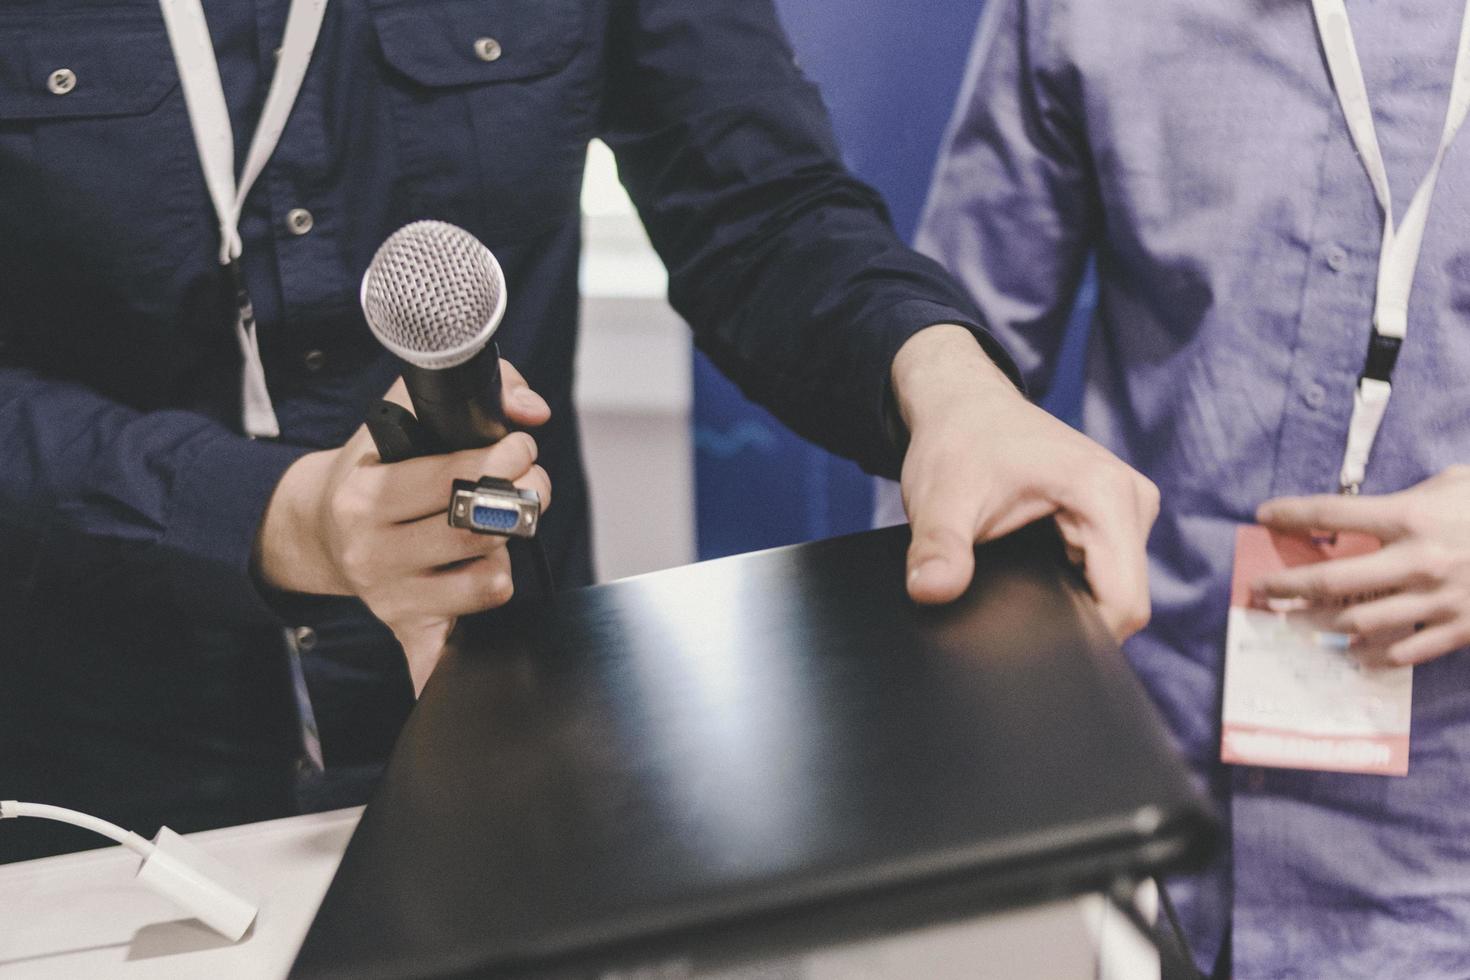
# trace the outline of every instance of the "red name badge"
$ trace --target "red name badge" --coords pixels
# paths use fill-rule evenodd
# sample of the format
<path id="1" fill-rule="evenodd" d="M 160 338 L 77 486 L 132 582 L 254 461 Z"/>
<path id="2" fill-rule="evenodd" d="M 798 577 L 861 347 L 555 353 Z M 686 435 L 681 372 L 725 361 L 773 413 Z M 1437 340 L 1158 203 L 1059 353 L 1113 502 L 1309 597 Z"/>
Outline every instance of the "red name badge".
<path id="1" fill-rule="evenodd" d="M 1327 538 L 1282 534 L 1257 525 L 1238 528 L 1226 644 L 1221 759 L 1232 764 L 1389 775 L 1407 775 L 1412 697 L 1412 667 L 1380 668 L 1365 666 L 1358 657 L 1370 647 L 1354 645 L 1352 637 L 1331 630 L 1337 608 L 1256 600 L 1250 586 L 1273 571 L 1369 553 L 1381 546 L 1372 536 L 1346 533 Z"/>

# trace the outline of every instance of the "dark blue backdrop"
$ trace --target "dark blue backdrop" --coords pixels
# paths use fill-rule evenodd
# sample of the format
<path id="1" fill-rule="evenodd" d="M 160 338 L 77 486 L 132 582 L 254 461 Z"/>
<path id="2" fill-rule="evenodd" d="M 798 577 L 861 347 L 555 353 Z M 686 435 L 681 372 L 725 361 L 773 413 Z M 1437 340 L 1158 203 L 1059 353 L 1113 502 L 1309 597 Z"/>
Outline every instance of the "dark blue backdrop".
<path id="1" fill-rule="evenodd" d="M 776 0 L 804 71 L 821 86 L 849 166 L 885 195 L 900 233 L 910 237 L 920 212 L 941 136 L 952 106 L 979 11 L 976 0 L 908 0 L 898 3 L 870 0 Z M 701 559 L 827 536 L 867 526 L 871 507 L 870 481 L 856 468 L 793 436 L 764 411 L 752 405 L 701 356 L 695 354 L 694 403 L 697 543 Z"/>
<path id="2" fill-rule="evenodd" d="M 911 237 L 921 211 L 940 142 L 956 96 L 981 6 L 979 0 L 805 0 L 776 0 L 804 71 L 822 87 L 848 165 L 885 196 L 900 235 Z M 869 526 L 872 481 L 851 463 L 835 458 L 792 435 L 764 411 L 752 405 L 700 355 L 694 355 L 694 404 L 697 543 L 701 559 L 833 535 Z M 1059 383 L 1052 407 L 1065 417 L 1073 413 L 1076 385 Z"/>

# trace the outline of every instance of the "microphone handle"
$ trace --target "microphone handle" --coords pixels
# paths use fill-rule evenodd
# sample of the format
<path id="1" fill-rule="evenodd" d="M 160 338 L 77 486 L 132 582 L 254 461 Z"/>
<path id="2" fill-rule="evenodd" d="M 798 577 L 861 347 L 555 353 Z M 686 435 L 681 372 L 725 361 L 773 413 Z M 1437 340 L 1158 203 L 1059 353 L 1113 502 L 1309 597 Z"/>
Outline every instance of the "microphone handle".
<path id="1" fill-rule="evenodd" d="M 492 341 L 470 360 L 454 367 L 432 370 L 403 364 L 403 377 L 418 420 L 443 450 L 452 451 L 489 446 L 506 436 L 510 430 L 502 408 L 502 384 L 498 346 Z"/>

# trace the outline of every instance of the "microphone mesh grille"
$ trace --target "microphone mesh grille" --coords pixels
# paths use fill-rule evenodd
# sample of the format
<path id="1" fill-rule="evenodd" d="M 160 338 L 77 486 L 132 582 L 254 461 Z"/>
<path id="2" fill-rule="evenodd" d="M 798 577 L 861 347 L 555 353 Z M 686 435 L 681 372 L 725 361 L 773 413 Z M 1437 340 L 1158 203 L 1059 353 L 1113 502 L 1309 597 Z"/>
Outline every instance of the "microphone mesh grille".
<path id="1" fill-rule="evenodd" d="M 436 356 L 465 347 L 482 335 L 486 342 L 493 331 L 505 286 L 502 272 L 490 251 L 470 233 L 447 222 L 424 220 L 401 227 L 379 247 L 365 275 L 362 300 L 367 323 L 380 340 L 412 362 L 414 352 L 425 355 L 423 366 L 431 366 Z"/>

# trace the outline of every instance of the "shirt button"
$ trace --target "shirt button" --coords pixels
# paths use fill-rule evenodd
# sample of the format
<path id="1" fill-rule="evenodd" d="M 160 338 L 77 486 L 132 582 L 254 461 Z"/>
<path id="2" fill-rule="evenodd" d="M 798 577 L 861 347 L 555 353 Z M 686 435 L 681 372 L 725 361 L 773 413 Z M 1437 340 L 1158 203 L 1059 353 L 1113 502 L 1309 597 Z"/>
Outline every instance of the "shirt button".
<path id="1" fill-rule="evenodd" d="M 314 349 L 304 353 L 302 358 L 304 367 L 311 373 L 317 373 L 325 366 L 326 360 L 326 354 L 322 350 Z"/>
<path id="2" fill-rule="evenodd" d="M 496 39 L 489 37 L 483 37 L 476 40 L 473 46 L 475 54 L 480 60 L 487 62 L 497 61 L 502 56 L 503 50 L 501 45 Z"/>
<path id="3" fill-rule="evenodd" d="M 47 79 L 47 87 L 50 92 L 57 95 L 64 95 L 74 90 L 77 81 L 75 73 L 71 69 L 61 68 L 52 72 Z"/>
<path id="4" fill-rule="evenodd" d="M 293 630 L 294 640 L 300 653 L 310 653 L 316 646 L 318 637 L 315 630 L 308 626 L 300 626 Z"/>
<path id="5" fill-rule="evenodd" d="M 310 232 L 314 224 L 314 219 L 311 213 L 303 208 L 294 208 L 286 215 L 286 223 L 289 231 L 294 235 L 301 236 Z"/>
<path id="6" fill-rule="evenodd" d="M 1325 404 L 1326 398 L 1326 392 L 1323 386 L 1319 384 L 1313 383 L 1307 386 L 1303 392 L 1302 396 L 1305 403 L 1312 409 L 1319 409 Z"/>
<path id="7" fill-rule="evenodd" d="M 1347 263 L 1348 257 L 1346 250 L 1342 247 L 1337 245 L 1332 245 L 1328 250 L 1326 254 L 1326 261 L 1329 267 L 1334 271 L 1341 271 Z"/>

